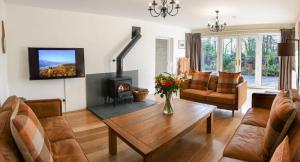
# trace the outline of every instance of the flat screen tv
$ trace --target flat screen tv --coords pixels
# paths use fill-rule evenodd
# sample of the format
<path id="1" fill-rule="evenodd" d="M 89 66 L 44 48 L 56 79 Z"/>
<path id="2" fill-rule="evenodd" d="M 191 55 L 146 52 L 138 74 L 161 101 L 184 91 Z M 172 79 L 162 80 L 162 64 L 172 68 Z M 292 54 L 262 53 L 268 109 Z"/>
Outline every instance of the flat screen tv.
<path id="1" fill-rule="evenodd" d="M 30 80 L 58 79 L 69 78 L 85 77 L 84 56 L 84 48 L 34 48 L 30 47 L 29 49 L 28 47 L 29 57 Z"/>

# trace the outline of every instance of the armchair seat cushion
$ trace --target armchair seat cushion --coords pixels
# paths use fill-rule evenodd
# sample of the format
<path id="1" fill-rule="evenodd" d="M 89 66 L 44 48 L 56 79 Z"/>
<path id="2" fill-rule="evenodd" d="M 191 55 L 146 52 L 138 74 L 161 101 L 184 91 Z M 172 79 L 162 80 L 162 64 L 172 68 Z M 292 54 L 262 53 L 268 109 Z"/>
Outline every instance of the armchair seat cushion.
<path id="1" fill-rule="evenodd" d="M 44 129 L 46 134 L 47 134 L 48 138 L 51 142 L 53 142 L 57 141 L 71 138 L 75 138 L 74 134 L 64 118 L 65 117 L 59 116 L 54 117 L 44 118 L 40 119 L 41 125 L 42 125 Z"/>
<path id="2" fill-rule="evenodd" d="M 181 96 L 182 95 L 183 97 L 199 100 L 206 100 L 206 97 L 213 92 L 210 90 L 205 90 L 189 89 L 183 89 L 182 92 Z"/>
<path id="3" fill-rule="evenodd" d="M 214 103 L 225 104 L 233 104 L 231 105 L 235 104 L 236 100 L 236 96 L 235 94 L 223 93 L 214 92 L 210 93 L 207 97 L 207 101 Z"/>
<path id="4" fill-rule="evenodd" d="M 53 158 L 55 162 L 87 162 L 87 159 L 82 151 L 80 146 L 75 139 L 66 139 L 64 140 L 58 141 L 51 143 L 53 154 Z"/>
<path id="5" fill-rule="evenodd" d="M 231 140 L 227 145 L 222 156 L 247 161 L 263 162 L 264 161 L 263 156 L 263 146 L 264 134 L 265 128 L 248 125 L 241 124 L 235 133 Z"/>
<path id="6" fill-rule="evenodd" d="M 242 120 L 241 124 L 246 124 L 256 126 L 263 127 L 265 128 L 267 124 L 269 117 L 270 114 L 270 110 L 263 108 L 254 108 L 256 107 L 249 109 Z"/>

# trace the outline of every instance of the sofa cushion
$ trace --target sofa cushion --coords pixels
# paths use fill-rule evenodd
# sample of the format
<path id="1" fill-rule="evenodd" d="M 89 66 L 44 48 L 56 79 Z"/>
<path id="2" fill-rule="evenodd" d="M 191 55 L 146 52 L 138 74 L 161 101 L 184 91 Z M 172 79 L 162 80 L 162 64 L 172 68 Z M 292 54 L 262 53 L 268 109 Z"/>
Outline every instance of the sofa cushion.
<path id="1" fill-rule="evenodd" d="M 191 85 L 190 87 L 193 89 L 204 90 L 208 90 L 208 85 L 210 77 L 211 72 L 195 72 L 193 75 Z"/>
<path id="2" fill-rule="evenodd" d="M 286 136 L 284 140 L 281 143 L 276 149 L 270 161 L 271 162 L 289 162 L 291 161 L 290 157 L 289 142 L 288 136 Z"/>
<path id="3" fill-rule="evenodd" d="M 45 134 L 43 129 L 39 121 L 31 109 L 26 104 L 22 102 L 19 107 L 13 111 L 13 113 L 11 117 L 11 122 L 10 122 L 12 134 L 19 149 L 22 154 L 25 161 L 33 161 L 52 162 L 53 160 L 52 158 L 50 142 Z"/>
<path id="4" fill-rule="evenodd" d="M 199 100 L 204 100 L 202 101 L 206 100 L 206 97 L 211 93 L 213 92 L 210 90 L 204 90 L 188 89 L 183 89 L 182 92 L 181 96 L 182 95 L 183 97 Z"/>
<path id="5" fill-rule="evenodd" d="M 249 109 L 245 115 L 244 116 L 241 123 L 244 124 L 252 125 L 257 126 L 263 127 L 265 128 L 267 124 L 269 117 L 270 111 L 269 109 L 261 108 L 254 108 L 256 107 Z"/>
<path id="6" fill-rule="evenodd" d="M 217 92 L 222 93 L 233 93 L 233 94 L 237 93 L 237 91 L 236 87 L 238 84 L 239 83 L 240 73 L 233 73 L 219 72 L 219 76 L 217 88 Z"/>
<path id="7" fill-rule="evenodd" d="M 4 112 L 0 112 L 0 152 L 5 160 L 9 162 L 14 162 L 23 161 L 23 160 L 22 156 L 17 147 L 12 136 L 10 126 L 10 119 L 12 112 L 13 111 L 2 111 Z M 2 162 L 1 159 L 0 161 Z"/>
<path id="8" fill-rule="evenodd" d="M 236 95 L 234 94 L 229 94 L 223 93 L 214 92 L 210 93 L 207 97 L 207 101 L 214 103 L 227 104 L 235 104 Z"/>
<path id="9" fill-rule="evenodd" d="M 271 110 L 269 119 L 267 124 L 266 131 L 264 138 L 264 148 L 265 160 L 269 160 L 276 148 L 281 142 L 284 138 L 286 136 L 287 132 L 295 118 L 296 114 L 295 108 L 294 108 L 292 99 L 289 96 L 289 94 L 283 94 L 283 92 L 280 92 L 276 98 L 274 100 Z"/>
<path id="10" fill-rule="evenodd" d="M 300 160 L 300 128 L 300 109 L 299 102 L 297 102 L 293 104 L 296 104 L 296 116 L 293 123 L 288 132 L 290 148 L 291 158 L 292 162 L 299 162 Z"/>
<path id="11" fill-rule="evenodd" d="M 74 134 L 72 131 L 71 127 L 69 126 L 63 116 L 56 116 L 56 117 L 52 117 L 40 119 L 40 122 L 44 129 L 47 136 L 51 142 L 57 141 L 70 138 L 75 138 Z"/>
<path id="12" fill-rule="evenodd" d="M 3 104 L 1 109 L 1 113 L 3 111 L 12 111 L 19 106 L 19 98 L 16 96 L 11 96 L 7 98 L 7 99 Z"/>
<path id="13" fill-rule="evenodd" d="M 220 162 L 247 162 L 242 160 L 230 158 L 226 157 L 222 157 L 219 161 Z"/>
<path id="14" fill-rule="evenodd" d="M 223 156 L 241 160 L 248 161 L 262 162 L 264 161 L 263 156 L 263 141 L 265 128 L 248 125 L 241 124 L 236 131 L 230 142 L 226 146 L 224 151 Z"/>
<path id="15" fill-rule="evenodd" d="M 67 139 L 59 141 L 58 141 L 51 143 L 53 153 L 53 157 L 55 162 L 86 162 L 88 161 L 83 152 L 80 146 L 76 140 L 74 139 Z"/>
<path id="16" fill-rule="evenodd" d="M 6 161 L 3 155 L 0 153 L 0 162 L 6 162 Z"/>
<path id="17" fill-rule="evenodd" d="M 211 75 L 209 82 L 208 88 L 209 90 L 216 91 L 217 90 L 218 76 L 214 75 Z"/>

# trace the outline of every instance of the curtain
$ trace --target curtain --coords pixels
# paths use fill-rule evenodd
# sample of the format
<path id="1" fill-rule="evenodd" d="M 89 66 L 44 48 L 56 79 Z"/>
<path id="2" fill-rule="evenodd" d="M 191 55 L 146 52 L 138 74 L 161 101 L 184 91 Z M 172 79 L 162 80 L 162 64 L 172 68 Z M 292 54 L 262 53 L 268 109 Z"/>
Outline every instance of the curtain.
<path id="1" fill-rule="evenodd" d="M 201 71 L 201 38 L 201 34 L 199 33 L 186 33 L 186 57 L 189 58 L 190 58 L 190 66 L 191 70 L 197 71 Z"/>
<path id="2" fill-rule="evenodd" d="M 282 90 L 288 90 L 292 88 L 292 75 L 293 59 L 295 58 L 291 57 L 281 57 L 280 66 L 279 83 L 279 89 Z M 286 42 L 288 38 L 289 39 L 295 39 L 295 30 L 294 28 L 292 29 L 281 29 L 281 42 Z"/>

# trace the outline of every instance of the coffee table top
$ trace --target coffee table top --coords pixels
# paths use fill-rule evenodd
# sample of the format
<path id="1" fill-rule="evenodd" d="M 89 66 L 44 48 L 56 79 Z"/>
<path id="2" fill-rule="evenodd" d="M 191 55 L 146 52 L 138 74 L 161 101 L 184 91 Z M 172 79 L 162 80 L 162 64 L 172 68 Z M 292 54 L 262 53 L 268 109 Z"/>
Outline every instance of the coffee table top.
<path id="1" fill-rule="evenodd" d="M 136 150 L 142 154 L 146 155 L 156 150 L 162 146 L 167 143 L 189 131 L 200 121 L 207 118 L 212 112 L 216 107 L 212 105 L 203 104 L 185 100 L 179 99 L 174 99 L 174 114 L 170 116 L 166 116 L 162 114 L 164 103 L 157 104 L 141 110 L 134 112 L 115 117 L 110 118 L 104 121 L 118 136 L 124 140 Z"/>

